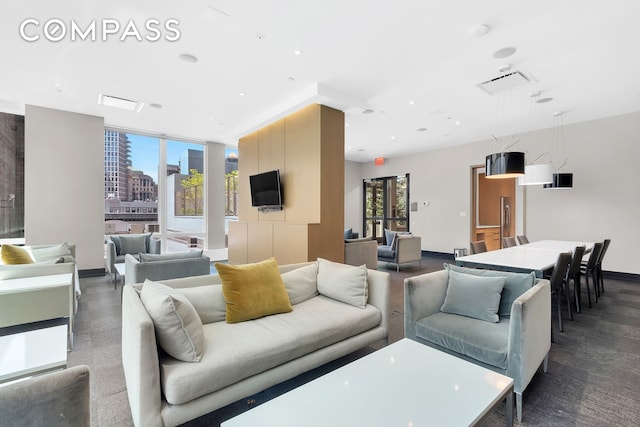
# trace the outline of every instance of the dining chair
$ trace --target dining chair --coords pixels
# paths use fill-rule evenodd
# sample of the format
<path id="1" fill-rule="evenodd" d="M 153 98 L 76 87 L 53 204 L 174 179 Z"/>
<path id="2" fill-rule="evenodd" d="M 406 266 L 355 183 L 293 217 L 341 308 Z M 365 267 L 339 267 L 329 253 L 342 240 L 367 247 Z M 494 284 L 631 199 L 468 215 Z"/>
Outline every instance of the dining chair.
<path id="1" fill-rule="evenodd" d="M 526 235 L 519 235 L 517 236 L 518 244 L 520 244 L 521 245 L 529 243 L 529 241 Z"/>
<path id="2" fill-rule="evenodd" d="M 487 252 L 487 249 L 486 244 L 484 240 L 480 241 L 470 242 L 471 252 L 473 254 L 481 253 L 483 252 Z"/>
<path id="3" fill-rule="evenodd" d="M 562 316 L 562 295 L 564 290 L 569 303 L 568 305 L 570 317 L 571 317 L 571 300 L 569 295 L 568 286 L 565 286 L 565 281 L 566 275 L 572 260 L 572 254 L 569 252 L 564 252 L 559 254 L 557 261 L 550 278 L 552 295 L 555 294 L 556 298 L 558 321 L 558 331 L 564 332 Z"/>
<path id="4" fill-rule="evenodd" d="M 585 274 L 585 279 L 587 291 L 589 308 L 593 307 L 592 306 L 591 301 L 591 295 L 589 285 L 589 276 L 591 276 L 595 287 L 599 286 L 598 285 L 598 279 L 597 264 L 601 254 L 604 244 L 600 242 L 595 242 L 594 246 L 586 263 L 582 262 L 580 269 L 580 274 Z M 594 288 L 594 290 L 595 303 L 598 299 L 598 295 Z M 578 294 L 579 300 L 581 296 L 580 290 L 578 290 Z M 578 282 L 580 289 L 580 279 Z"/>
<path id="5" fill-rule="evenodd" d="M 580 304 L 578 292 L 579 291 L 580 269 L 583 257 L 586 250 L 586 246 L 577 246 L 574 250 L 570 266 L 567 272 L 565 280 L 566 284 L 567 290 L 569 290 L 570 282 L 573 281 L 573 290 L 575 302 L 576 310 L 578 314 L 580 311 Z M 569 319 L 572 320 L 571 310 L 569 310 Z M 568 302 L 570 305 L 570 299 L 568 298 Z"/>
<path id="6" fill-rule="evenodd" d="M 514 247 L 512 246 L 517 246 L 516 238 L 514 237 L 504 237 L 503 240 L 503 248 Z"/>
<path id="7" fill-rule="evenodd" d="M 603 242 L 603 247 L 597 264 L 597 268 L 600 288 L 599 289 L 598 295 L 600 295 L 600 293 L 604 293 L 604 284 L 602 270 L 602 263 L 607 250 L 610 244 L 611 240 L 606 238 Z"/>

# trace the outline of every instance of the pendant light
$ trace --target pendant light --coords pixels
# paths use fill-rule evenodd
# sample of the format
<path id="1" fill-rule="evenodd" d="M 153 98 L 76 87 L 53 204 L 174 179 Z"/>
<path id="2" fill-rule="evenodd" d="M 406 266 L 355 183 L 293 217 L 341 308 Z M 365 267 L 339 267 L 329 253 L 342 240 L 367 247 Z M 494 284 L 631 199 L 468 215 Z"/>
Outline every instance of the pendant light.
<path id="1" fill-rule="evenodd" d="M 544 185 L 544 188 L 553 189 L 569 189 L 573 187 L 573 173 L 559 173 L 560 169 L 568 163 L 568 159 L 566 157 L 566 152 L 563 139 L 563 127 L 562 122 L 563 112 L 553 112 L 554 120 L 554 145 L 560 146 L 565 156 L 563 163 L 554 170 L 553 179 L 551 183 Z"/>
<path id="2" fill-rule="evenodd" d="M 498 138 L 492 135 L 501 151 L 487 155 L 485 159 L 485 177 L 488 179 L 502 179 L 519 177 L 524 175 L 525 171 L 525 152 L 512 152 L 506 150 L 520 141 L 508 143 L 501 143 Z M 506 122 L 505 114 L 500 114 L 501 104 L 500 106 L 501 94 L 498 92 L 497 100 L 498 116 L 502 116 L 502 120 Z M 510 64 L 499 67 L 499 71 L 504 75 L 511 70 Z M 504 109 L 506 114 L 506 107 Z"/>
<path id="3" fill-rule="evenodd" d="M 518 178 L 518 184 L 523 186 L 551 184 L 553 180 L 554 167 L 550 164 L 537 163 L 548 153 L 542 153 L 534 160 L 532 164 L 525 166 L 525 172 L 524 176 Z M 538 98 L 542 92 L 538 91 L 530 94 L 530 96 L 534 101 L 535 104 L 540 103 Z"/>

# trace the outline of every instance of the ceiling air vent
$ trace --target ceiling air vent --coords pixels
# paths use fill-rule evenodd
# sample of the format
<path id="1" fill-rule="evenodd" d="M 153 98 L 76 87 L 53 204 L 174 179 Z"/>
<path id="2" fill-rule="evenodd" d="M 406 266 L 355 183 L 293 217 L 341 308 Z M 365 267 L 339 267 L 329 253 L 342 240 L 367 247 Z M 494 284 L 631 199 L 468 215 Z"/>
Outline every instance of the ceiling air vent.
<path id="1" fill-rule="evenodd" d="M 132 111 L 139 113 L 144 105 L 144 102 L 135 101 L 123 98 L 103 94 L 99 94 L 98 99 L 98 104 L 122 109 Z"/>
<path id="2" fill-rule="evenodd" d="M 529 83 L 532 79 L 519 71 L 514 71 L 478 84 L 477 86 L 489 94 L 494 95 L 504 91 L 508 91 L 522 85 Z"/>

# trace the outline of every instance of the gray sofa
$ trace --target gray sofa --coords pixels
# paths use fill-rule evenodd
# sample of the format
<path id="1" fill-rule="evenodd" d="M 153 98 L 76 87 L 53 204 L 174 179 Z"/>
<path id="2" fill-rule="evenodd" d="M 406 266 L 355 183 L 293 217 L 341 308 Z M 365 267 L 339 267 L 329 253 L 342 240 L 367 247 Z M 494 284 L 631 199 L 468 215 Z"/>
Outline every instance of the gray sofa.
<path id="1" fill-rule="evenodd" d="M 108 273 L 112 275 L 113 281 L 115 285 L 117 271 L 114 264 L 125 262 L 125 257 L 128 253 L 137 258 L 139 253 L 156 254 L 160 254 L 161 250 L 161 240 L 152 238 L 152 233 L 144 233 L 142 234 L 121 234 L 105 236 L 106 252 L 106 269 Z"/>
<path id="2" fill-rule="evenodd" d="M 196 250 L 163 254 L 139 254 L 137 258 L 130 254 L 125 254 L 125 284 L 143 283 L 146 280 L 157 280 L 181 278 L 193 276 L 208 275 L 211 273 L 211 266 L 209 257 L 202 255 L 202 250 Z"/>
<path id="3" fill-rule="evenodd" d="M 535 279 L 534 275 L 471 269 L 446 265 L 447 269 L 405 279 L 405 336 L 409 338 L 513 378 L 518 420 L 522 420 L 522 394 L 541 364 L 545 372 L 551 343 L 551 305 L 550 282 L 545 279 Z M 477 311 L 485 296 L 470 297 L 469 308 L 445 306 L 445 301 L 455 295 L 450 287 L 450 270 L 454 276 L 461 272 L 464 277 L 472 275 L 481 279 L 504 277 L 505 283 L 499 296 L 496 318 L 488 321 L 472 317 L 476 312 L 459 314 L 468 309 Z M 477 290 L 471 289 L 469 296 Z"/>
<path id="4" fill-rule="evenodd" d="M 345 239 L 345 264 L 356 266 L 365 265 L 370 269 L 377 269 L 377 250 L 378 246 L 377 241 L 369 237 L 363 238 Z"/>
<path id="5" fill-rule="evenodd" d="M 204 349 L 200 361 L 191 363 L 178 360 L 159 350 L 153 321 L 140 298 L 146 284 L 124 287 L 122 314 L 122 357 L 128 396 L 135 426 L 175 426 L 259 392 L 309 370 L 382 340 L 386 343 L 389 326 L 389 300 L 390 278 L 388 273 L 369 270 L 363 267 L 339 266 L 366 273 L 364 279 L 365 305 L 357 307 L 319 293 L 324 288 L 316 287 L 317 272 L 325 268 L 319 262 L 279 266 L 293 308 L 290 312 L 263 317 L 238 323 L 225 323 L 225 303 L 219 276 L 215 275 L 168 280 L 161 282 L 189 298 L 201 318 L 204 338 Z M 344 284 L 338 281 L 333 283 L 338 289 Z M 307 292 L 307 299 L 299 297 Z"/>

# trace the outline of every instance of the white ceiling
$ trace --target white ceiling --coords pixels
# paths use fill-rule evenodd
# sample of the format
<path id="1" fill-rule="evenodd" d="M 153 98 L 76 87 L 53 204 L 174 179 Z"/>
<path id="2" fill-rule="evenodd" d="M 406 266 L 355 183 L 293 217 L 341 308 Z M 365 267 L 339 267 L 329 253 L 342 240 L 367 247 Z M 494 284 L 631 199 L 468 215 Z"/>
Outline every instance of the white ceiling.
<path id="1" fill-rule="evenodd" d="M 23 113 L 25 103 L 105 117 L 106 126 L 191 140 L 221 142 L 235 146 L 239 137 L 314 101 L 346 111 L 346 159 L 367 162 L 378 156 L 390 157 L 554 126 L 553 111 L 563 111 L 565 124 L 640 110 L 640 0 L 548 0 L 528 1 L 506 0 L 407 0 L 391 1 L 322 0 L 312 1 L 276 0 L 197 0 L 191 1 L 125 0 L 21 0 L 3 4 L 0 16 L 1 63 L 0 70 L 0 111 Z M 70 28 L 72 19 L 84 29 L 94 20 L 115 19 L 124 27 L 132 19 L 142 36 L 149 35 L 143 26 L 148 18 L 179 19 L 180 40 L 138 41 L 132 36 L 120 42 L 122 31 L 106 40 L 85 40 L 52 42 L 43 37 L 43 25 L 52 18 L 60 19 Z M 534 78 L 530 83 L 496 96 L 489 95 L 475 85 L 501 75 L 497 68 L 505 64 Z M 139 114 L 96 104 L 99 92 L 146 103 Z M 40 26 L 27 26 L 27 34 L 41 36 L 37 42 L 26 42 L 19 35 L 19 26 L 27 17 L 39 20 Z M 493 58 L 493 52 L 508 46 L 517 48 L 516 54 L 504 59 Z M 470 34 L 471 27 L 486 23 L 491 30 L 481 38 Z M 197 63 L 188 63 L 178 58 L 183 53 L 197 56 Z M 549 96 L 554 100 L 540 105 L 533 101 Z M 150 108 L 151 103 L 162 104 L 162 108 Z"/>

